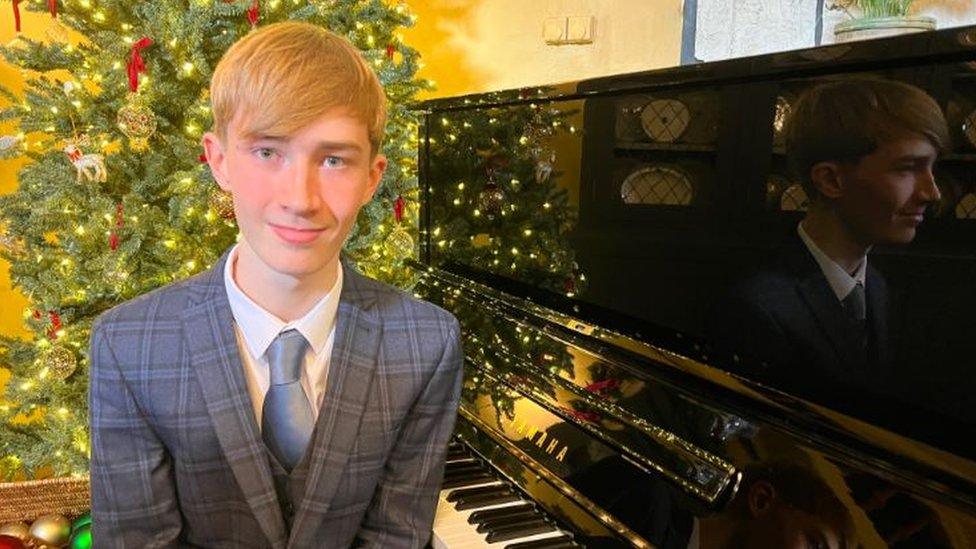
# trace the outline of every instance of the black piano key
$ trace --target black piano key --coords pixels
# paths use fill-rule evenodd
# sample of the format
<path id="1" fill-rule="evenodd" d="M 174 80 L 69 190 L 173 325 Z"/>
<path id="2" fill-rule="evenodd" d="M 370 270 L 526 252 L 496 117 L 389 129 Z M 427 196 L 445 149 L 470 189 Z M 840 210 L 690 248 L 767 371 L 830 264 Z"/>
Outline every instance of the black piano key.
<path id="1" fill-rule="evenodd" d="M 463 498 L 465 498 L 485 494 L 496 493 L 502 491 L 509 491 L 509 488 L 504 484 L 495 484 L 488 486 L 482 486 L 471 488 L 465 488 L 454 490 L 448 494 L 446 500 L 449 502 L 455 502 Z"/>
<path id="2" fill-rule="evenodd" d="M 457 511 L 463 511 L 487 506 L 513 502 L 521 500 L 520 496 L 511 492 L 474 497 L 461 500 L 455 507 Z"/>
<path id="3" fill-rule="evenodd" d="M 573 540 L 572 536 L 566 535 L 563 535 L 539 540 L 524 542 L 520 542 L 506 545 L 503 549 L 574 549 L 580 547 Z"/>
<path id="4" fill-rule="evenodd" d="M 482 464 L 475 462 L 470 462 L 468 463 L 461 463 L 456 465 L 448 464 L 445 469 L 445 476 L 451 475 L 468 474 L 475 472 L 486 472 L 487 470 Z"/>
<path id="5" fill-rule="evenodd" d="M 498 529 L 533 520 L 544 518 L 537 510 L 533 509 L 525 512 L 497 518 L 483 522 L 477 526 L 476 531 L 482 533 L 490 532 Z"/>
<path id="6" fill-rule="evenodd" d="M 557 529 L 544 519 L 541 518 L 491 531 L 486 537 L 486 541 L 490 543 L 500 542 L 553 531 Z"/>
<path id="7" fill-rule="evenodd" d="M 531 503 L 525 503 L 502 508 L 478 511 L 473 512 L 468 519 L 469 524 L 476 524 L 491 520 L 526 512 L 534 510 L 535 506 Z"/>
<path id="8" fill-rule="evenodd" d="M 442 489 L 451 489 L 460 488 L 497 480 L 494 476 L 488 473 L 477 475 L 473 475 L 469 477 L 461 477 L 444 481 L 442 484 Z"/>

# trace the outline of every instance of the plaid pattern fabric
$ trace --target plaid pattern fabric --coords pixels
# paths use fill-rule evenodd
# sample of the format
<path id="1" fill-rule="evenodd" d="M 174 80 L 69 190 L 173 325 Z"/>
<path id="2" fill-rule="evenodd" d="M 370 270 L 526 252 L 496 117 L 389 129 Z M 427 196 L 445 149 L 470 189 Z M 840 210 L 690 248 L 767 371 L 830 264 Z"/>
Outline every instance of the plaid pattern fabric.
<path id="1" fill-rule="evenodd" d="M 90 354 L 91 484 L 94 544 L 99 548 L 200 547 L 343 547 L 354 545 L 382 547 L 421 547 L 428 542 L 448 439 L 453 429 L 460 389 L 462 358 L 458 321 L 445 311 L 359 274 L 346 264 L 327 390 L 310 446 L 310 461 L 304 496 L 295 506 L 294 524 L 289 534 L 278 502 L 264 444 L 249 399 L 222 276 L 226 254 L 211 269 L 118 306 L 99 317 L 93 327 Z"/>

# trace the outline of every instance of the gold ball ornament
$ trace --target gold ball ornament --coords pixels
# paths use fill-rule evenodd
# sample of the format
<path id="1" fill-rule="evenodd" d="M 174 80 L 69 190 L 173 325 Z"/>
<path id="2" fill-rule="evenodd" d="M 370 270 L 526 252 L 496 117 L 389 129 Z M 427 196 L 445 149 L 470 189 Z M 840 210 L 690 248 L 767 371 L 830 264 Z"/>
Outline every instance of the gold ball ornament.
<path id="1" fill-rule="evenodd" d="M 233 200 L 231 194 L 218 188 L 212 191 L 208 199 L 209 206 L 221 219 L 235 219 Z"/>
<path id="2" fill-rule="evenodd" d="M 497 186 L 493 181 L 489 181 L 484 188 L 479 194 L 477 201 L 478 208 L 483 215 L 490 219 L 501 213 L 502 209 L 506 202 L 507 197 L 504 191 Z"/>
<path id="3" fill-rule="evenodd" d="M 37 543 L 56 547 L 60 547 L 66 544 L 70 539 L 70 533 L 71 527 L 70 523 L 64 516 L 57 514 L 49 514 L 38 518 L 33 522 L 30 528 L 30 534 Z"/>
<path id="4" fill-rule="evenodd" d="M 77 359 L 74 352 L 64 346 L 56 345 L 45 353 L 44 359 L 50 373 L 56 378 L 60 380 L 64 380 L 71 376 L 77 368 Z"/>
<path id="5" fill-rule="evenodd" d="M 387 251 L 398 260 L 402 260 L 412 255 L 414 251 L 414 242 L 413 238 L 405 228 L 400 225 L 396 225 L 386 239 L 385 244 Z"/>
<path id="6" fill-rule="evenodd" d="M 148 149 L 148 140 L 155 132 L 157 128 L 157 122 L 154 112 L 135 94 L 130 94 L 126 104 L 117 112 L 117 126 L 129 139 L 131 149 L 142 151 Z"/>
<path id="7" fill-rule="evenodd" d="M 14 537 L 26 543 L 30 541 L 30 528 L 25 522 L 9 522 L 11 523 L 6 523 L 0 526 L 0 535 L 5 535 Z"/>
<path id="8" fill-rule="evenodd" d="M 60 22 L 57 18 L 54 18 L 46 30 L 46 35 L 53 43 L 67 43 L 69 39 L 69 35 L 67 27 Z"/>

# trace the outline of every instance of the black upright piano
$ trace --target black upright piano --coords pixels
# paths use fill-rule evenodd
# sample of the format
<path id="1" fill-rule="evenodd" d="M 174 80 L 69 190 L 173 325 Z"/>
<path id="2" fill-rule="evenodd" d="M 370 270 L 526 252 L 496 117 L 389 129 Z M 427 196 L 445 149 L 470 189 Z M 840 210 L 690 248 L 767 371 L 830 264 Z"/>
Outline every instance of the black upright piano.
<path id="1" fill-rule="evenodd" d="M 976 251 L 976 26 L 558 84 L 435 100 L 420 103 L 421 260 L 412 262 L 416 294 L 452 312 L 461 322 L 465 355 L 464 390 L 434 526 L 433 547 L 919 547 L 976 547 Z M 746 323 L 716 326 L 715 319 L 729 314 L 728 289 L 794 238 L 811 200 L 789 165 L 783 139 L 793 107 L 805 91 L 822 83 L 857 78 L 896 80 L 921 88 L 939 104 L 953 140 L 933 168 L 939 193 L 911 243 L 873 247 L 867 263 L 886 279 L 893 368 L 885 373 L 842 372 L 827 379 L 805 374 L 803 358 L 770 365 L 758 349 L 717 345 L 716 335 L 740 335 L 754 328 Z"/>

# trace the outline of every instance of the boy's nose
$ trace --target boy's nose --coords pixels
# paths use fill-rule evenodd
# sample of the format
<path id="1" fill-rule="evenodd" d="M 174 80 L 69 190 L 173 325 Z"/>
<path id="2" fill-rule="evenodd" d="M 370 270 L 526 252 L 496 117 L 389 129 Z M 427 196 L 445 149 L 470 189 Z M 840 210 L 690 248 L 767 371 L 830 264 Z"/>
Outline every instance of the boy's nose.
<path id="1" fill-rule="evenodd" d="M 925 174 L 920 179 L 917 184 L 917 193 L 920 198 L 927 202 L 936 202 L 941 200 L 941 193 L 936 183 L 934 175 L 931 170 L 926 170 Z"/>
<path id="2" fill-rule="evenodd" d="M 306 165 L 297 165 L 292 169 L 289 177 L 284 181 L 279 189 L 279 200 L 282 205 L 292 211 L 301 213 L 317 209 L 319 200 L 317 170 Z"/>

